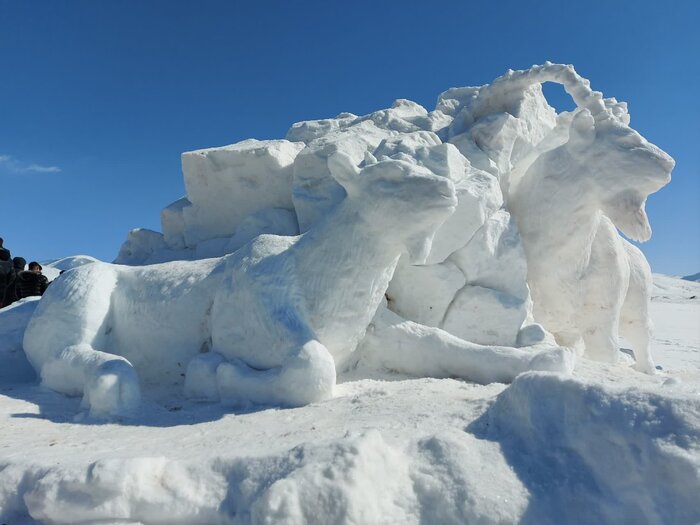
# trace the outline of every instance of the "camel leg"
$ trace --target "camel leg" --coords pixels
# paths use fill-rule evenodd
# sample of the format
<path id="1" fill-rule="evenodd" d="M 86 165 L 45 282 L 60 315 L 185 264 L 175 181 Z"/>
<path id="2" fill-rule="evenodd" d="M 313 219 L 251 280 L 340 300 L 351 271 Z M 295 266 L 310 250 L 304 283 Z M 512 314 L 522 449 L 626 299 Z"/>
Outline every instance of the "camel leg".
<path id="1" fill-rule="evenodd" d="M 202 353 L 194 357 L 188 364 L 185 376 L 184 393 L 186 397 L 199 400 L 214 401 L 218 401 L 220 397 L 217 384 L 217 369 L 226 359 L 219 353 L 211 350 L 210 352 Z"/>
<path id="2" fill-rule="evenodd" d="M 26 330 L 23 343 L 26 355 L 40 376 L 44 386 L 68 395 L 83 395 L 83 406 L 94 416 L 98 417 L 122 414 L 136 408 L 140 400 L 140 392 L 137 375 L 130 362 L 125 358 L 98 350 L 107 346 L 108 335 L 111 331 L 110 321 L 111 295 L 116 282 L 116 273 L 110 270 L 109 265 L 95 263 L 69 272 L 50 286 L 39 305 Z"/>
<path id="3" fill-rule="evenodd" d="M 634 320 L 630 321 L 623 318 L 621 322 L 621 333 L 632 345 L 636 362 L 634 368 L 639 371 L 649 374 L 655 373 L 655 365 L 649 349 L 650 331 L 650 325 L 642 320 Z"/>
<path id="4" fill-rule="evenodd" d="M 83 395 L 82 405 L 94 417 L 101 417 L 126 414 L 138 407 L 140 400 L 140 391 L 138 377 L 131 364 L 125 358 L 97 350 L 88 344 L 78 344 L 67 347 L 57 355 L 43 364 L 40 374 L 44 386 L 69 395 Z"/>
<path id="5" fill-rule="evenodd" d="M 269 404 L 291 406 L 301 406 L 330 398 L 336 381 L 335 362 L 326 347 L 316 340 L 310 340 L 286 358 L 281 366 L 266 370 L 256 370 L 239 359 L 221 363 L 217 368 L 216 373 L 218 392 L 223 401 L 235 404 L 250 402 L 258 404 Z"/>
<path id="6" fill-rule="evenodd" d="M 457 377 L 483 384 L 495 382 L 510 382 L 520 373 L 533 370 L 572 373 L 575 362 L 574 352 L 558 347 L 548 347 L 540 350 L 493 346 L 485 346 L 468 342 L 438 328 L 429 327 L 405 320 L 391 311 L 385 309 L 378 313 L 362 344 L 362 359 L 366 365 L 376 368 L 382 368 L 418 376 L 441 377 Z"/>

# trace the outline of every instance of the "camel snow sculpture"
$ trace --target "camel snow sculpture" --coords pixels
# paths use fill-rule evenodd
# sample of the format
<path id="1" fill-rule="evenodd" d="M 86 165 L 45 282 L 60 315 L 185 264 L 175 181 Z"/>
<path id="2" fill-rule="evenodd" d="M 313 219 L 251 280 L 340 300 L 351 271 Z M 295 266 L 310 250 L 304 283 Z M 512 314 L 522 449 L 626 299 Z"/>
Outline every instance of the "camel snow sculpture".
<path id="1" fill-rule="evenodd" d="M 386 160 L 358 172 L 345 156 L 338 155 L 328 159 L 334 176 L 344 187 L 348 198 L 304 235 L 293 237 L 263 235 L 233 254 L 219 259 L 135 267 L 96 263 L 69 272 L 54 283 L 43 298 L 25 333 L 24 347 L 30 361 L 47 387 L 71 395 L 83 395 L 83 404 L 94 415 L 120 414 L 135 407 L 141 396 L 135 367 L 148 382 L 176 382 L 188 362 L 186 386 L 190 395 L 211 397 L 213 388 L 217 396 L 236 400 L 301 405 L 330 397 L 337 371 L 354 351 L 382 299 L 400 255 L 405 252 L 417 260 L 425 259 L 435 229 L 453 212 L 456 202 L 453 182 L 407 163 Z"/>
<path id="2" fill-rule="evenodd" d="M 618 234 L 617 229 L 633 240 L 646 241 L 652 235 L 645 209 L 646 198 L 669 182 L 674 163 L 671 157 L 630 128 L 626 106 L 591 90 L 588 81 L 578 76 L 571 66 L 545 64 L 524 72 L 511 72 L 510 79 L 524 87 L 534 82 L 551 81 L 562 83 L 580 108 L 573 114 L 561 114 L 558 126 L 515 172 L 520 174 L 510 180 L 509 208 L 516 220 L 527 258 L 528 280 L 532 295 L 535 319 L 552 332 L 559 344 L 577 348 L 590 358 L 614 363 L 619 355 L 618 333 L 633 343 L 637 370 L 652 373 L 655 368 L 648 348 L 650 329 L 648 310 L 652 284 L 651 271 L 643 254 Z"/>

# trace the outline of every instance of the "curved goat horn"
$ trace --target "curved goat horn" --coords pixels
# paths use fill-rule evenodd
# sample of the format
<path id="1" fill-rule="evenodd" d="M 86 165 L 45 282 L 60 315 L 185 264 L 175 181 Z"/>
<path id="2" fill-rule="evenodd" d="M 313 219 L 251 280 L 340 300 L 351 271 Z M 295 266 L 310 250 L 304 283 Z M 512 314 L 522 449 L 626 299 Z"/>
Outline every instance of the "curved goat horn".
<path id="1" fill-rule="evenodd" d="M 546 62 L 542 65 L 535 65 L 526 70 L 509 70 L 502 76 L 496 79 L 479 93 L 479 97 L 488 96 L 492 93 L 495 95 L 504 91 L 512 91 L 514 87 L 524 90 L 536 83 L 552 82 L 562 85 L 567 93 L 571 96 L 578 107 L 589 109 L 596 121 L 607 120 L 612 116 L 606 107 L 602 93 L 591 89 L 589 81 L 578 74 L 572 65 L 556 64 Z"/>

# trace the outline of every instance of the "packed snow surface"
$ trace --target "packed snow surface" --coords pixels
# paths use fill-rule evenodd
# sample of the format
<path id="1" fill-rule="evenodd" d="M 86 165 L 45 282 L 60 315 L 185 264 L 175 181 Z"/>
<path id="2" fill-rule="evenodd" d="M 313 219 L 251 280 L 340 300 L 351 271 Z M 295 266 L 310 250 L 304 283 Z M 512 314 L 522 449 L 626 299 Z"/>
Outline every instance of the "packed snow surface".
<path id="1" fill-rule="evenodd" d="M 294 409 L 256 407 L 234 410 L 215 404 L 186 400 L 179 389 L 146 389 L 144 406 L 136 417 L 113 421 L 76 418 L 80 402 L 39 386 L 28 376 L 0 379 L 0 521 L 10 524 L 51 523 L 453 523 L 696 523 L 700 518 L 700 402 L 700 328 L 700 285 L 656 274 L 652 313 L 657 335 L 652 342 L 653 354 L 664 370 L 651 377 L 625 367 L 582 360 L 572 378 L 541 372 L 523 374 L 512 384 L 479 385 L 451 379 L 412 379 L 395 374 L 360 380 L 342 377 L 333 399 Z M 35 306 L 38 301 L 27 301 L 0 315 L 3 340 L 15 311 Z M 0 370 L 23 370 L 2 346 Z"/>

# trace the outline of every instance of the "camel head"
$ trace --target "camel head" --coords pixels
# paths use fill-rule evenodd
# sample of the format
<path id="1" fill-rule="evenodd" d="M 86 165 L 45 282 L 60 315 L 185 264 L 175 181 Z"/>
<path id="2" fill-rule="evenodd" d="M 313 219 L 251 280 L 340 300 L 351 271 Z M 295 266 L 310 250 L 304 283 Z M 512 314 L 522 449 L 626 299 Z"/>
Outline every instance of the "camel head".
<path id="1" fill-rule="evenodd" d="M 400 160 L 386 160 L 371 163 L 360 170 L 344 153 L 334 153 L 328 160 L 329 168 L 334 178 L 347 192 L 347 203 L 366 224 L 385 240 L 387 249 L 398 248 L 400 253 L 407 253 L 412 264 L 419 264 L 425 261 L 430 250 L 435 231 L 455 210 L 457 201 L 454 184 L 448 178 L 434 174 L 426 168 Z"/>
<path id="2" fill-rule="evenodd" d="M 627 125 L 625 119 L 617 118 L 610 112 L 602 118 L 595 118 L 588 109 L 580 109 L 573 118 L 566 147 L 578 166 L 580 166 L 592 183 L 601 211 L 628 237 L 637 241 L 647 241 L 651 236 L 651 229 L 645 209 L 646 198 L 670 182 L 670 174 L 675 164 L 671 157 Z"/>

